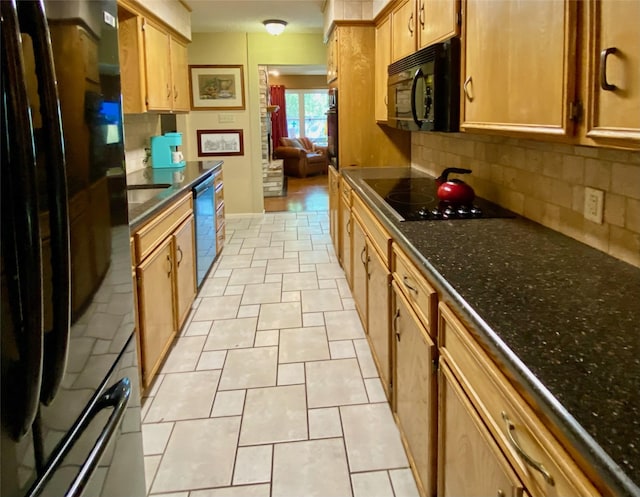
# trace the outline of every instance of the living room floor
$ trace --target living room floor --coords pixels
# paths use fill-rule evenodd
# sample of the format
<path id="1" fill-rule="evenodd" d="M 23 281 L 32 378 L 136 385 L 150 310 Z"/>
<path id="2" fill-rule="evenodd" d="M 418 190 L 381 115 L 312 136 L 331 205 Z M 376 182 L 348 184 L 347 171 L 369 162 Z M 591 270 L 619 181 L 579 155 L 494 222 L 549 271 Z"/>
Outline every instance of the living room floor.
<path id="1" fill-rule="evenodd" d="M 279 197 L 265 197 L 264 202 L 265 212 L 308 212 L 325 211 L 329 209 L 328 182 L 328 177 L 325 173 L 304 178 L 290 177 L 286 177 L 287 183 L 287 191 L 285 196 Z"/>
<path id="2" fill-rule="evenodd" d="M 418 491 L 344 274 L 336 258 L 329 234 L 328 211 L 287 212 L 228 218 L 226 246 L 198 295 L 188 320 L 143 405 L 143 436 L 148 494 L 169 497 L 298 496 L 415 497 Z"/>

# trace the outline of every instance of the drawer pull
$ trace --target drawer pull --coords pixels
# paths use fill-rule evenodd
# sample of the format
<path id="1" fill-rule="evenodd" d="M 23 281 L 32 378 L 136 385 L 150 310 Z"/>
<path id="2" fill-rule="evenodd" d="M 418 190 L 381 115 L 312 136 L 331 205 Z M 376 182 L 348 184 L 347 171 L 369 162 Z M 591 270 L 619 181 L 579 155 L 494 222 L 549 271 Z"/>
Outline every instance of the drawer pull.
<path id="1" fill-rule="evenodd" d="M 607 59 L 610 54 L 616 54 L 618 50 L 614 47 L 610 47 L 601 51 L 600 58 L 600 85 L 603 90 L 609 91 L 613 91 L 617 89 L 617 85 L 608 83 L 607 78 Z"/>
<path id="2" fill-rule="evenodd" d="M 397 308 L 393 319 L 393 329 L 395 333 L 397 341 L 400 342 L 401 339 L 400 334 L 397 327 L 397 320 L 400 316 L 400 310 L 398 309 Z"/>
<path id="3" fill-rule="evenodd" d="M 360 255 L 360 259 L 363 265 L 366 266 L 367 263 L 365 259 L 366 245 L 364 245 Z"/>
<path id="4" fill-rule="evenodd" d="M 556 485 L 552 476 L 541 463 L 530 457 L 520 446 L 514 434 L 516 428 L 506 413 L 502 410 L 501 415 L 506 425 L 508 438 L 511 445 L 523 460 L 527 464 L 542 474 L 543 478 L 549 485 L 553 486 Z"/>
<path id="5" fill-rule="evenodd" d="M 177 261 L 177 266 L 179 266 L 183 259 L 183 252 L 180 246 L 177 247 L 177 252 L 179 255 L 180 256 L 178 260 Z"/>
<path id="6" fill-rule="evenodd" d="M 403 276 L 403 283 L 405 287 L 412 291 L 417 295 L 418 293 L 418 289 L 412 286 L 408 283 L 409 279 L 407 276 Z"/>
<path id="7" fill-rule="evenodd" d="M 348 219 L 347 222 L 346 226 L 346 230 L 347 234 L 351 235 L 350 227 L 351 219 Z"/>
<path id="8" fill-rule="evenodd" d="M 167 273 L 167 277 L 170 278 L 171 276 L 173 263 L 172 265 L 172 261 L 171 258 L 168 254 L 167 257 L 166 256 L 169 265 L 169 269 Z"/>

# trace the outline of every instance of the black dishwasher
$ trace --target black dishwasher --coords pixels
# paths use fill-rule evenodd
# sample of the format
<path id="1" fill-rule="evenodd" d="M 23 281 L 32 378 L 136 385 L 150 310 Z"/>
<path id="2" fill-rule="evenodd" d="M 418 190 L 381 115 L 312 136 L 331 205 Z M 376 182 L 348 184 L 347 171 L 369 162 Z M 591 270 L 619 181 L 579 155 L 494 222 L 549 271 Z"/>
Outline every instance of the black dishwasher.
<path id="1" fill-rule="evenodd" d="M 213 175 L 193 187 L 196 241 L 195 245 L 196 249 L 196 263 L 197 281 L 198 289 L 201 288 L 203 282 L 212 265 L 216 255 L 216 230 L 214 190 L 214 178 Z"/>

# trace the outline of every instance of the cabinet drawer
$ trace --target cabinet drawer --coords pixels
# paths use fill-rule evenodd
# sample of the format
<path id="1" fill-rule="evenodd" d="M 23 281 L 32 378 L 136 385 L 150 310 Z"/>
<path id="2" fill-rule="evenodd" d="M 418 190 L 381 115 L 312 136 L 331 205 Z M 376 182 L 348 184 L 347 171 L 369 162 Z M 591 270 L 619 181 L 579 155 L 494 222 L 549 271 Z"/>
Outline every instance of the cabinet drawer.
<path id="1" fill-rule="evenodd" d="M 351 206 L 351 202 L 352 188 L 349 184 L 345 179 L 341 179 L 341 192 L 344 200 L 347 204 L 347 205 Z"/>
<path id="2" fill-rule="evenodd" d="M 407 298 L 411 302 L 412 306 L 430 335 L 435 339 L 437 335 L 437 293 L 429 284 L 424 277 L 414 265 L 400 249 L 394 243 L 392 254 L 392 264 L 393 276 L 402 292 Z"/>
<path id="3" fill-rule="evenodd" d="M 447 306 L 441 302 L 439 309 L 439 342 L 442 354 L 450 365 L 478 412 L 532 496 L 565 496 L 570 495 L 593 496 L 600 495 L 558 440 L 552 434 L 485 352 L 471 336 L 464 326 Z M 538 463 L 538 469 L 533 468 Z"/>
<path id="4" fill-rule="evenodd" d="M 369 209 L 357 195 L 352 195 L 352 212 L 357 215 L 369 238 L 382 256 L 387 267 L 389 266 L 391 242 L 391 238 L 384 227 L 377 221 Z"/>
<path id="5" fill-rule="evenodd" d="M 192 213 L 192 194 L 188 193 L 175 203 L 152 219 L 146 224 L 136 231 L 134 236 L 136 243 L 136 259 L 139 263 L 180 224 L 185 219 Z"/>

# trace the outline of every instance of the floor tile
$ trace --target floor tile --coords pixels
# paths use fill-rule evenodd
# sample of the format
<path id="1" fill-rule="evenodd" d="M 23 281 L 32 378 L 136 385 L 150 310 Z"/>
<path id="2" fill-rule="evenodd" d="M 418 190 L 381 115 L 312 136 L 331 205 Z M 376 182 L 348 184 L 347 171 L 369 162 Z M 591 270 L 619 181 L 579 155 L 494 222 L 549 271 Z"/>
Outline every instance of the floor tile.
<path id="1" fill-rule="evenodd" d="M 301 384 L 305 383 L 305 378 L 304 363 L 293 363 L 291 364 L 279 364 L 278 368 L 277 385 L 280 386 L 284 385 Z"/>
<path id="2" fill-rule="evenodd" d="M 333 311 L 342 310 L 342 304 L 337 289 L 320 289 L 316 290 L 302 290 L 302 312 L 308 312 Z"/>
<path id="3" fill-rule="evenodd" d="M 228 285 L 242 285 L 260 283 L 264 283 L 265 272 L 265 268 L 243 268 L 239 269 L 233 269 L 230 277 L 228 281 Z"/>
<path id="4" fill-rule="evenodd" d="M 245 395 L 246 391 L 244 390 L 235 390 L 231 391 L 221 391 L 216 394 L 211 417 L 237 416 L 242 415 L 244 406 Z"/>
<path id="5" fill-rule="evenodd" d="M 320 263 L 316 265 L 316 270 L 319 279 L 329 279 L 344 278 L 344 273 L 342 269 L 338 263 L 328 263 L 324 264 Z"/>
<path id="6" fill-rule="evenodd" d="M 189 495 L 189 497 L 270 497 L 270 484 L 260 484 L 258 485 L 251 485 L 202 490 L 198 490 L 192 491 Z"/>
<path id="7" fill-rule="evenodd" d="M 350 469 L 353 472 L 403 468 L 408 466 L 406 455 L 400 439 L 399 431 L 394 422 L 392 414 L 388 404 L 382 403 L 340 407 L 341 416 Z"/>
<path id="8" fill-rule="evenodd" d="M 198 336 L 194 337 L 183 337 L 176 340 L 162 368 L 162 373 L 170 373 L 190 371 L 195 370 L 206 339 L 204 336 Z"/>
<path id="9" fill-rule="evenodd" d="M 177 422 L 171 437 L 152 486 L 152 493 L 169 492 L 227 485 L 231 484 L 231 480 L 236 450 L 236 442 L 240 426 L 240 417 L 230 417 L 193 420 Z"/>
<path id="10" fill-rule="evenodd" d="M 277 364 L 277 347 L 262 347 L 253 349 L 236 349 L 228 351 L 224 369 L 222 371 L 219 390 L 232 390 L 271 386 L 275 386 L 276 382 Z"/>
<path id="11" fill-rule="evenodd" d="M 337 288 L 336 281 L 335 279 L 320 279 L 319 282 L 319 288 L 324 289 L 335 289 Z"/>
<path id="12" fill-rule="evenodd" d="M 253 347 L 257 322 L 257 318 L 251 316 L 250 318 L 219 320 L 214 321 L 213 325 L 204 345 L 204 351 Z"/>
<path id="13" fill-rule="evenodd" d="M 155 455 L 151 456 L 145 456 L 144 459 L 145 477 L 147 494 L 151 488 L 152 482 L 153 482 L 159 465 L 162 457 L 161 455 Z"/>
<path id="14" fill-rule="evenodd" d="M 324 314 L 321 312 L 316 312 L 314 313 L 303 313 L 303 327 L 320 326 L 324 326 Z"/>
<path id="15" fill-rule="evenodd" d="M 220 376 L 220 371 L 213 370 L 171 374 L 165 376 L 144 420 L 147 423 L 208 417 L 213 403 L 213 399 Z"/>
<path id="16" fill-rule="evenodd" d="M 357 311 L 353 310 L 347 310 L 343 311 L 332 311 L 324 313 L 326 327 L 329 340 L 341 340 L 348 339 L 365 338 L 364 330 L 359 317 Z"/>
<path id="17" fill-rule="evenodd" d="M 301 304 L 298 302 L 287 302 L 289 303 L 269 304 L 263 304 L 261 307 L 258 322 L 258 330 L 278 329 L 287 328 L 294 328 L 302 326 L 301 309 Z"/>
<path id="18" fill-rule="evenodd" d="M 252 256 L 248 255 L 222 255 L 220 259 L 219 266 L 217 266 L 221 269 L 227 269 L 246 268 L 250 267 L 252 260 Z"/>
<path id="19" fill-rule="evenodd" d="M 272 497 L 288 497 L 295 496 L 351 497 L 351 486 L 343 442 L 339 439 L 318 440 L 281 444 L 274 446 L 272 493 Z"/>
<path id="20" fill-rule="evenodd" d="M 356 359 L 340 359 L 338 360 L 311 362 L 306 364 L 306 372 L 309 408 L 334 406 L 363 403 L 368 402 L 363 380 Z"/>
<path id="21" fill-rule="evenodd" d="M 269 483 L 271 480 L 271 473 L 273 445 L 260 445 L 262 446 L 239 447 L 236 456 L 236 462 L 234 471 L 233 484 L 237 485 L 257 483 Z"/>
<path id="22" fill-rule="evenodd" d="M 258 317 L 260 308 L 259 303 L 254 305 L 241 305 L 239 308 L 237 318 L 251 317 Z"/>
<path id="23" fill-rule="evenodd" d="M 411 469 L 404 469 L 390 470 L 389 473 L 394 491 L 396 497 L 419 497 L 419 493 Z"/>
<path id="24" fill-rule="evenodd" d="M 208 278 L 204 283 L 198 294 L 200 298 L 201 297 L 209 297 L 222 296 L 227 284 L 228 278 Z"/>
<path id="25" fill-rule="evenodd" d="M 281 302 L 300 302 L 301 300 L 301 296 L 299 291 L 292 291 L 288 292 L 282 292 L 281 298 Z"/>
<path id="26" fill-rule="evenodd" d="M 247 391 L 239 443 L 241 446 L 308 439 L 306 402 L 304 385 L 290 385 L 268 388 L 261 388 L 251 389 Z"/>
<path id="27" fill-rule="evenodd" d="M 279 342 L 279 330 L 266 330 L 264 331 L 259 331 L 256 333 L 254 345 L 256 347 L 273 346 L 277 346 Z"/>
<path id="28" fill-rule="evenodd" d="M 204 351 L 202 352 L 198 363 L 195 370 L 203 370 L 222 369 L 223 367 L 226 356 L 226 350 L 219 350 L 217 351 Z"/>
<path id="29" fill-rule="evenodd" d="M 352 474 L 351 477 L 354 497 L 370 497 L 374 496 L 379 497 L 394 497 L 393 489 L 387 471 L 379 471 L 377 472 L 369 472 Z"/>
<path id="30" fill-rule="evenodd" d="M 311 327 L 307 328 L 300 328 L 281 330 L 280 334 L 279 363 L 291 363 L 329 359 L 330 357 L 326 333 L 324 327 Z"/>
<path id="31" fill-rule="evenodd" d="M 213 322 L 211 321 L 191 321 L 185 329 L 183 333 L 184 336 L 194 336 L 207 335 L 210 329 Z"/>
<path id="32" fill-rule="evenodd" d="M 282 288 L 280 283 L 263 283 L 261 284 L 250 284 L 246 285 L 243 297 L 241 303 L 243 305 L 270 303 L 275 303 L 280 302 Z"/>
<path id="33" fill-rule="evenodd" d="M 301 264 L 329 263 L 329 257 L 326 251 L 299 251 L 299 260 Z"/>
<path id="34" fill-rule="evenodd" d="M 297 273 L 299 270 L 299 266 L 298 261 L 294 262 L 290 259 L 270 259 L 266 261 L 266 274 L 279 273 Z"/>
<path id="35" fill-rule="evenodd" d="M 285 291 L 299 290 L 318 289 L 318 281 L 316 275 L 313 273 L 291 273 L 283 275 L 282 284 L 282 290 Z"/>
<path id="36" fill-rule="evenodd" d="M 380 378 L 365 378 L 364 382 L 368 397 L 370 403 L 386 402 L 387 400 Z"/>
<path id="37" fill-rule="evenodd" d="M 328 438 L 341 437 L 343 436 L 339 410 L 336 406 L 331 408 L 325 408 L 309 409 L 308 413 L 309 425 L 309 439 Z"/>
<path id="38" fill-rule="evenodd" d="M 220 319 L 235 318 L 240 304 L 241 296 L 236 296 L 207 297 L 203 298 L 193 318 L 193 321 L 211 320 Z"/>
<path id="39" fill-rule="evenodd" d="M 265 247 L 255 248 L 253 256 L 253 260 L 268 259 L 279 259 L 283 258 L 283 247 L 279 247 Z"/>
<path id="40" fill-rule="evenodd" d="M 262 236 L 261 237 L 251 238 L 246 238 L 243 240 L 242 247 L 245 248 L 269 247 L 271 241 L 269 236 Z"/>
<path id="41" fill-rule="evenodd" d="M 274 273 L 276 274 L 269 274 L 265 276 L 265 283 L 282 283 L 282 280 L 283 274 L 279 273 Z"/>
<path id="42" fill-rule="evenodd" d="M 291 240 L 293 241 L 286 240 L 284 246 L 284 251 L 311 251 L 313 248 L 310 240 Z"/>
<path id="43" fill-rule="evenodd" d="M 362 374 L 363 378 L 373 378 L 378 377 L 378 372 L 373 359 L 367 339 L 361 339 L 359 340 L 354 340 L 353 342 L 356 353 Z"/>
<path id="44" fill-rule="evenodd" d="M 169 437 L 174 426 L 173 422 L 169 423 L 150 423 L 142 425 L 143 443 L 143 451 L 145 456 L 151 455 L 162 454 L 166 447 Z"/>
<path id="45" fill-rule="evenodd" d="M 340 341 L 330 341 L 329 344 L 331 359 L 353 358 L 357 356 L 351 340 L 342 340 Z"/>

